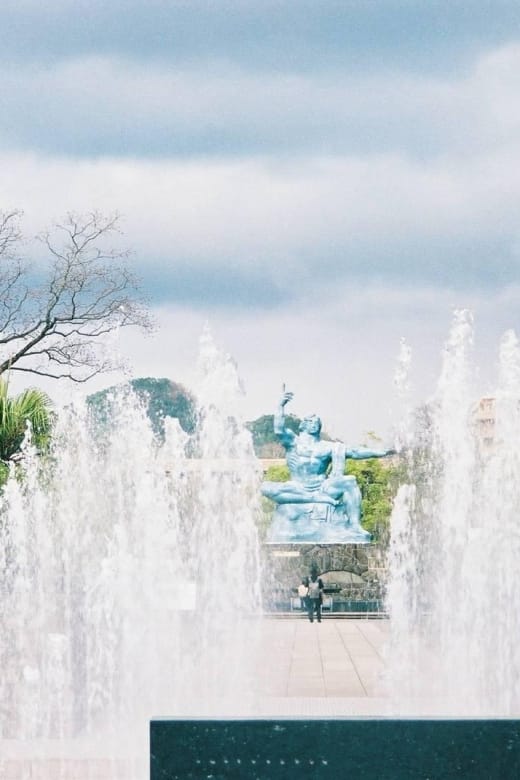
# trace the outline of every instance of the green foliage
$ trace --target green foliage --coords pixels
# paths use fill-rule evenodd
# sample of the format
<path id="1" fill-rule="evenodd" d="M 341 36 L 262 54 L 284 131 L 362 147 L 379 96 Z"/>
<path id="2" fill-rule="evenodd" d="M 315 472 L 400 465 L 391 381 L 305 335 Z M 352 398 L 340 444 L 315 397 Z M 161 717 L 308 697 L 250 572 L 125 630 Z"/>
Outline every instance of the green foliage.
<path id="1" fill-rule="evenodd" d="M 246 427 L 252 432 L 253 444 L 256 455 L 261 458 L 279 458 L 284 457 L 285 451 L 283 447 L 279 442 L 274 432 L 274 414 L 268 414 L 260 417 L 250 422 L 246 423 Z M 300 418 L 290 414 L 285 416 L 285 426 L 296 433 L 298 433 L 300 422 Z"/>
<path id="2" fill-rule="evenodd" d="M 196 407 L 194 397 L 182 385 L 165 378 L 140 378 L 131 381 L 131 385 L 135 393 L 147 400 L 147 410 L 154 432 L 162 438 L 164 434 L 164 419 L 168 417 L 178 419 L 180 425 L 184 431 L 190 434 L 194 432 L 196 417 Z"/>
<path id="3" fill-rule="evenodd" d="M 389 530 L 389 520 L 392 509 L 392 501 L 403 478 L 403 469 L 402 464 L 374 458 L 365 460 L 349 460 L 346 466 L 345 473 L 355 476 L 362 494 L 362 526 L 371 533 L 374 541 L 386 542 Z"/>
<path id="4" fill-rule="evenodd" d="M 276 504 L 269 498 L 262 496 L 261 503 L 261 513 L 257 524 L 260 537 L 262 541 L 266 538 L 272 519 L 273 514 Z M 284 464 L 279 465 L 271 465 L 264 474 L 265 481 L 280 482 L 287 482 L 290 478 L 290 473 L 288 467 Z"/>
<path id="5" fill-rule="evenodd" d="M 178 419 L 181 428 L 188 433 L 193 433 L 196 421 L 196 407 L 194 397 L 182 385 L 165 378 L 139 378 L 130 381 L 129 385 L 145 406 L 153 431 L 160 441 L 164 439 L 164 422 L 167 417 Z M 98 423 L 102 425 L 108 425 L 110 418 L 110 400 L 119 387 L 111 387 L 87 397 L 87 402 L 91 408 Z"/>
<path id="6" fill-rule="evenodd" d="M 275 482 L 287 482 L 290 478 L 290 474 L 289 469 L 287 465 L 283 464 L 284 465 L 273 465 L 268 468 L 265 475 L 265 480 Z"/>
<path id="7" fill-rule="evenodd" d="M 0 462 L 0 487 L 1 487 L 6 483 L 9 476 L 9 468 L 7 464 L 2 462 Z"/>
<path id="8" fill-rule="evenodd" d="M 266 497 L 262 496 L 261 499 L 261 510 L 258 514 L 256 521 L 257 528 L 261 542 L 265 541 L 272 522 L 273 513 L 275 508 L 275 503 Z"/>
<path id="9" fill-rule="evenodd" d="M 29 389 L 14 397 L 8 397 L 8 383 L 0 379 L 0 458 L 4 466 L 0 473 L 0 482 L 5 481 L 5 467 L 6 463 L 16 458 L 20 451 L 29 423 L 31 427 L 33 444 L 41 450 L 47 445 L 52 424 L 51 402 L 47 395 L 41 391 L 33 388 Z"/>

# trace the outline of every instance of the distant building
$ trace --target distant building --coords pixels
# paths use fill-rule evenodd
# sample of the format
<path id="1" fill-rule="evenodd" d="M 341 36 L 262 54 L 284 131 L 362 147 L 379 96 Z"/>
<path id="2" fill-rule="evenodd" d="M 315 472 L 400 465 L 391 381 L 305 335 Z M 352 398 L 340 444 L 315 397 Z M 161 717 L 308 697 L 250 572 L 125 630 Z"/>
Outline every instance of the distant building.
<path id="1" fill-rule="evenodd" d="M 494 397 L 483 397 L 478 402 L 475 409 L 474 419 L 476 426 L 476 433 L 478 442 L 483 449 L 488 449 L 492 447 L 495 441 L 496 415 L 496 405 Z"/>

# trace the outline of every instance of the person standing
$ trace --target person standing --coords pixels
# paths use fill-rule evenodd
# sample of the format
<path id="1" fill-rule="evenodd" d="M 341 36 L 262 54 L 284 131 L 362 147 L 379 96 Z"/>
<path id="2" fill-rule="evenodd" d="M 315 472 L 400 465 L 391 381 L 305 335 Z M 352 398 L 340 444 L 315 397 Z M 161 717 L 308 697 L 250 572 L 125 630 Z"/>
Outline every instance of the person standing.
<path id="1" fill-rule="evenodd" d="M 308 589 L 308 616 L 311 623 L 314 621 L 314 614 L 316 614 L 317 622 L 321 622 L 321 608 L 323 593 L 323 583 L 321 579 L 318 575 L 317 571 L 312 571 Z"/>
<path id="2" fill-rule="evenodd" d="M 300 606 L 302 610 L 308 610 L 307 596 L 308 598 L 308 590 L 309 580 L 306 576 L 301 582 L 298 588 L 298 595 L 300 598 Z"/>

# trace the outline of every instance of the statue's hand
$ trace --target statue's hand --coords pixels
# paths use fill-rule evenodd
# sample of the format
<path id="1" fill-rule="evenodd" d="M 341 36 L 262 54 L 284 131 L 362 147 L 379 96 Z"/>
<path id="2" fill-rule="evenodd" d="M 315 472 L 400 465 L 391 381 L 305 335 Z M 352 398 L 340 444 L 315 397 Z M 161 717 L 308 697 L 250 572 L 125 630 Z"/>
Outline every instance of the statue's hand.
<path id="1" fill-rule="evenodd" d="M 294 394 L 291 392 L 284 392 L 284 393 L 281 399 L 280 404 L 282 407 L 292 400 Z"/>

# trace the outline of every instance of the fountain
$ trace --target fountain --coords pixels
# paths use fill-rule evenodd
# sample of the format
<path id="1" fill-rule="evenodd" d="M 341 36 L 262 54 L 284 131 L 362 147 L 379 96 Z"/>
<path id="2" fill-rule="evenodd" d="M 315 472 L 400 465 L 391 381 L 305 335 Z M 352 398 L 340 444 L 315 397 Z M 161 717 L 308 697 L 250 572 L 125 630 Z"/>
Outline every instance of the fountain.
<path id="1" fill-rule="evenodd" d="M 140 780 L 148 775 L 148 720 L 191 712 L 224 714 L 226 700 L 243 712 L 248 694 L 254 699 L 256 619 L 260 604 L 260 561 L 255 516 L 259 510 L 259 473 L 250 437 L 235 414 L 240 385 L 234 364 L 205 333 L 201 341 L 198 434 L 191 441 L 173 420 L 166 427 L 164 446 L 158 447 L 144 410 L 129 389 L 114 394 L 110 402 L 110 425 L 101 432 L 93 427 L 85 406 L 73 402 L 59 411 L 52 452 L 40 458 L 26 441 L 22 480 L 14 470 L 0 502 L 0 570 L 2 586 L 2 625 L 0 635 L 0 774 L 7 777 L 11 760 L 30 767 L 30 778 L 70 780 L 72 763 L 85 762 L 84 776 Z M 514 333 L 505 334 L 500 349 L 500 374 L 495 400 L 495 432 L 491 444 L 478 436 L 471 376 L 472 317 L 466 312 L 458 312 L 445 352 L 443 368 L 434 400 L 421 410 L 420 424 L 411 425 L 411 413 L 398 436 L 410 477 L 396 498 L 392 521 L 387 604 L 392 618 L 384 684 L 388 697 L 375 700 L 381 714 L 508 716 L 520 709 L 520 657 L 515 644 L 520 588 L 515 568 L 520 556 L 520 533 L 516 510 L 520 503 L 520 348 Z M 403 344 L 398 383 L 406 396 L 410 355 Z M 335 714 L 353 710 L 352 700 L 336 699 Z"/>
<path id="2" fill-rule="evenodd" d="M 520 555 L 520 527 L 518 511 L 520 504 L 520 346 L 513 332 L 506 333 L 501 341 L 498 386 L 492 398 L 485 402 L 495 408 L 480 421 L 472 381 L 472 356 L 473 324 L 470 312 L 458 311 L 444 353 L 443 365 L 435 396 L 422 411 L 413 431 L 409 425 L 400 434 L 408 460 L 409 483 L 400 488 L 392 516 L 387 603 L 391 618 L 391 640 L 388 647 L 386 680 L 395 710 L 426 714 L 497 716 L 517 715 L 520 710 L 520 659 L 516 639 L 520 601 L 520 583 L 517 572 Z M 406 383 L 406 370 L 400 378 Z"/>
<path id="3" fill-rule="evenodd" d="M 234 364 L 214 346 L 207 332 L 201 340 L 198 434 L 191 443 L 174 419 L 167 428 L 165 445 L 158 447 L 143 409 L 128 389 L 114 394 L 110 401 L 110 426 L 101 431 L 92 427 L 85 405 L 73 403 L 59 411 L 52 452 L 41 459 L 26 441 L 22 480 L 13 472 L 0 501 L 0 570 L 2 581 L 2 629 L 0 633 L 0 775 L 7 776 L 11 760 L 25 762 L 26 776 L 70 778 L 72 761 L 85 760 L 85 778 L 105 761 L 105 776 L 127 780 L 148 777 L 148 723 L 152 716 L 168 715 L 197 698 L 210 707 L 216 701 L 248 693 L 247 665 L 254 636 L 254 615 L 260 604 L 258 544 L 254 514 L 258 509 L 258 470 L 250 437 L 235 416 L 240 387 Z"/>

